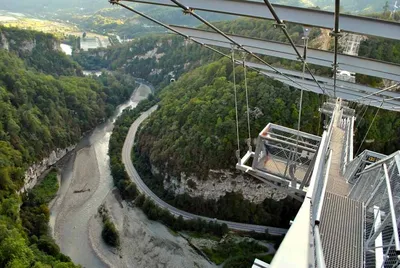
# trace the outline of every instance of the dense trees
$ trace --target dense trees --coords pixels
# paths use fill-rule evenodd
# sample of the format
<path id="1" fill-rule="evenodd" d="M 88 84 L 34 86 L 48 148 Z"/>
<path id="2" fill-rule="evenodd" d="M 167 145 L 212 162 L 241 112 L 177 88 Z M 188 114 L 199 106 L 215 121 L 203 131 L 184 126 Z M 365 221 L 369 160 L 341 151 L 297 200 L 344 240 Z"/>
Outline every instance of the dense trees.
<path id="1" fill-rule="evenodd" d="M 114 107 L 123 100 L 128 98 L 132 90 L 131 86 L 111 75 L 104 75 L 96 81 L 91 78 L 61 76 L 57 79 L 51 76 L 38 73 L 27 69 L 26 65 L 14 55 L 1 49 L 0 52 L 0 139 L 3 145 L 0 150 L 0 171 L 3 175 L 1 184 L 5 184 L 9 179 L 16 188 L 21 187 L 22 180 L 22 167 L 27 163 L 31 163 L 47 155 L 56 148 L 64 148 L 76 142 L 83 134 L 91 129 L 113 113 Z"/>
<path id="2" fill-rule="evenodd" d="M 113 178 L 115 184 L 120 191 L 123 198 L 129 201 L 133 201 L 136 206 L 142 209 L 145 214 L 152 220 L 157 220 L 177 231 L 186 230 L 204 233 L 212 233 L 216 235 L 221 236 L 227 232 L 228 228 L 226 224 L 221 224 L 214 222 L 207 222 L 201 219 L 193 220 L 185 220 L 181 217 L 176 218 L 167 210 L 159 207 L 150 199 L 139 193 L 136 186 L 129 178 L 125 170 L 121 157 L 123 144 L 132 122 L 138 118 L 142 112 L 147 110 L 154 105 L 157 101 L 152 95 L 148 99 L 143 101 L 135 108 L 124 112 L 116 122 L 110 141 L 109 151 L 111 167 L 111 171 Z"/>
<path id="3" fill-rule="evenodd" d="M 360 152 L 365 149 L 368 149 L 386 154 L 390 154 L 397 150 L 400 150 L 400 117 L 398 112 L 394 112 L 383 110 L 379 111 L 375 120 L 372 126 L 373 119 L 377 111 L 377 108 L 362 106 L 358 107 L 359 114 L 357 123 L 358 127 L 356 135 L 356 143 L 355 150 L 358 150 L 361 142 L 365 136 L 371 124 L 371 128 L 366 138 L 368 142 L 362 145 Z M 359 55 L 362 56 L 375 59 L 400 64 L 400 45 L 397 41 L 373 37 L 369 37 L 368 39 L 361 42 L 360 46 Z M 358 75 L 358 80 L 371 85 L 383 87 L 383 83 L 382 79 L 368 77 Z"/>
<path id="4" fill-rule="evenodd" d="M 152 35 L 136 39 L 130 43 L 111 48 L 79 53 L 73 55 L 74 59 L 80 63 L 85 69 L 99 69 L 106 68 L 114 70 L 117 69 L 122 69 L 126 72 L 149 81 L 158 88 L 162 88 L 169 83 L 171 76 L 171 71 L 177 79 L 182 74 L 205 64 L 212 62 L 221 58 L 220 55 L 191 42 L 185 41 L 182 37 L 166 35 Z M 216 25 L 225 31 L 241 35 L 246 35 L 256 38 L 264 38 L 277 41 L 285 41 L 282 33 L 279 29 L 275 29 L 272 22 L 267 22 L 262 20 L 246 19 L 240 19 L 229 22 L 216 23 Z M 278 66 L 288 66 L 300 70 L 302 65 L 298 62 L 269 57 L 264 57 L 271 63 Z M 303 28 L 292 24 L 288 24 L 288 31 L 297 43 L 302 43 L 301 38 L 303 34 Z M 154 57 L 150 58 L 142 57 L 149 51 L 156 49 L 156 53 L 163 56 L 159 58 Z M 331 75 L 331 70 L 328 68 L 317 68 L 310 67 L 318 73 L 326 73 Z M 312 29 L 310 39 L 317 37 L 319 29 Z M 229 50 L 224 49 L 219 50 L 229 54 Z"/>
<path id="5" fill-rule="evenodd" d="M 172 175 L 178 175 L 182 172 L 202 176 L 207 174 L 210 169 L 231 168 L 235 160 L 236 143 L 234 94 L 232 79 L 232 65 L 230 61 L 224 59 L 200 68 L 187 74 L 164 90 L 160 95 L 160 108 L 148 122 L 141 133 L 138 141 L 140 153 L 147 155 L 151 163 Z M 248 77 L 249 98 L 251 113 L 251 135 L 254 139 L 269 121 L 295 129 L 298 116 L 298 107 L 299 91 L 291 89 L 283 84 L 249 72 Z M 311 133 L 317 133 L 319 125 L 319 117 L 318 112 L 319 102 L 318 95 L 305 91 L 302 130 Z M 245 140 L 247 136 L 246 107 L 243 73 L 243 67 L 236 67 L 238 91 L 241 146 L 245 149 Z"/>
<path id="6" fill-rule="evenodd" d="M 176 195 L 171 191 L 164 188 L 163 184 L 164 176 L 153 175 L 151 171 L 151 165 L 147 156 L 139 154 L 136 147 L 133 157 L 133 161 L 136 169 L 147 186 L 161 198 L 173 206 L 192 213 L 222 220 L 280 227 L 289 227 L 289 223 L 295 216 L 300 207 L 301 203 L 289 197 L 279 201 L 271 199 L 266 199 L 260 204 L 256 204 L 244 199 L 242 193 L 228 192 L 217 200 L 206 200 L 200 197 L 191 197 L 187 194 Z"/>
<path id="7" fill-rule="evenodd" d="M 116 106 L 131 95 L 134 80 L 127 75 L 111 74 L 104 74 L 97 79 L 81 76 L 74 70 L 80 70 L 79 66 L 53 47 L 55 39 L 51 36 L 34 32 L 1 28 L 1 47 L 6 47 L 5 40 L 7 41 L 9 51 L 0 48 L 0 267 L 49 267 L 74 267 L 69 258 L 61 254 L 58 247 L 48 235 L 49 210 L 46 205 L 52 198 L 57 190 L 57 181 L 53 173 L 41 185 L 21 198 L 17 193 L 24 183 L 24 173 L 29 165 L 40 160 L 57 148 L 64 148 L 77 142 L 81 136 L 103 121 L 114 112 Z"/>
<path id="8" fill-rule="evenodd" d="M 17 55 L 27 63 L 31 67 L 39 71 L 56 76 L 63 75 L 68 75 L 73 76 L 78 75 L 82 76 L 82 72 L 81 68 L 77 63 L 73 61 L 62 52 L 59 47 L 60 41 L 55 38 L 54 36 L 40 32 L 23 30 L 16 28 L 7 28 L 0 26 L 0 48 L 4 46 L 6 48 Z"/>
<path id="9" fill-rule="evenodd" d="M 103 224 L 102 237 L 105 242 L 109 245 L 113 247 L 119 247 L 120 245 L 120 237 L 118 231 L 115 226 L 110 216 L 109 215 L 109 211 L 105 206 L 104 204 L 99 207 L 98 211 L 102 219 Z"/>
<path id="10" fill-rule="evenodd" d="M 58 186 L 57 171 L 51 171 L 43 180 L 41 183 L 22 196 L 23 202 L 20 211 L 20 221 L 17 214 L 15 216 L 16 219 L 14 232 L 18 229 L 20 233 L 11 234 L 9 229 L 5 241 L 9 239 L 13 239 L 13 246 L 9 249 L 19 252 L 10 253 L 14 255 L 0 260 L 1 266 L 11 267 L 20 261 L 21 267 L 29 267 L 32 265 L 37 265 L 34 267 L 42 267 L 46 264 L 55 267 L 75 267 L 70 258 L 62 254 L 59 248 L 53 239 L 49 234 L 49 228 L 48 224 L 50 215 L 48 204 L 55 196 L 58 190 Z M 0 256 L 7 255 L 10 251 L 0 249 Z M 12 200 L 8 199 L 3 201 L 3 205 Z M 25 235 L 22 230 L 26 231 L 26 238 Z M 13 204 L 18 206 L 18 202 Z"/>

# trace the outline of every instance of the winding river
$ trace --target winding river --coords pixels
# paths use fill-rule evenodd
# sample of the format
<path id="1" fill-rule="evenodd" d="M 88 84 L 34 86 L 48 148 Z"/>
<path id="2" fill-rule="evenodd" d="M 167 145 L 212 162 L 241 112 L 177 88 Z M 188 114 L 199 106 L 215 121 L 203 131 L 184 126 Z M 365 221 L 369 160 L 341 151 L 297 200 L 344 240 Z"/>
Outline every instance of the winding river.
<path id="1" fill-rule="evenodd" d="M 91 246 L 88 228 L 88 224 L 91 217 L 96 214 L 98 208 L 114 186 L 110 172 L 108 150 L 110 137 L 114 126 L 115 121 L 121 114 L 123 110 L 129 107 L 135 107 L 140 100 L 144 99 L 150 94 L 151 90 L 148 86 L 141 84 L 132 95 L 130 100 L 119 106 L 114 116 L 101 125 L 96 128 L 91 135 L 81 140 L 75 151 L 65 163 L 62 169 L 60 187 L 58 194 L 51 206 L 51 213 L 50 222 L 53 236 L 64 254 L 70 256 L 75 263 L 80 264 L 85 267 L 107 267 L 96 254 Z"/>

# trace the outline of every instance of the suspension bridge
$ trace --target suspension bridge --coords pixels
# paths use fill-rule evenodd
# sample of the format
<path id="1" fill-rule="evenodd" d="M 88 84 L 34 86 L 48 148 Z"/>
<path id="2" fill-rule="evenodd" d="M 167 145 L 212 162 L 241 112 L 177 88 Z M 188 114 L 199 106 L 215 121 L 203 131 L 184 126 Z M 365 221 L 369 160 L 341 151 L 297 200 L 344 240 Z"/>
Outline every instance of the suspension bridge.
<path id="1" fill-rule="evenodd" d="M 111 4 L 120 6 L 159 25 L 180 36 L 231 60 L 233 65 L 243 65 L 245 76 L 247 68 L 300 90 L 298 129 L 290 129 L 270 122 L 259 134 L 254 151 L 249 134 L 247 152 L 241 154 L 239 143 L 239 127 L 237 122 L 237 136 L 238 144 L 236 168 L 252 176 L 302 202 L 301 207 L 272 262 L 269 267 L 327 267 L 331 268 L 372 267 L 400 267 L 400 244 L 398 230 L 400 219 L 400 151 L 388 156 L 367 150 L 359 152 L 380 110 L 400 111 L 400 93 L 392 90 L 400 83 L 400 65 L 361 57 L 355 53 L 359 44 L 352 44 L 348 54 L 339 53 L 339 40 L 342 34 L 365 36 L 376 36 L 400 41 L 400 24 L 396 22 L 363 17 L 340 13 L 340 0 L 335 0 L 335 12 L 272 4 L 267 0 L 261 1 L 211 0 L 110 0 Z M 199 15 L 197 11 L 206 11 L 275 21 L 275 27 L 285 35 L 288 43 L 281 43 L 225 33 Z M 166 24 L 129 6 L 129 2 L 149 4 L 180 8 L 184 14 L 192 16 L 207 26 L 209 30 L 198 29 Z M 327 117 L 322 136 L 314 135 L 301 131 L 300 126 L 304 90 L 329 96 L 319 111 Z M 331 30 L 334 41 L 334 51 L 327 51 L 308 48 L 308 39 L 306 34 L 303 46 L 295 45 L 286 28 L 286 22 Z M 353 138 L 357 116 L 350 103 L 378 107 L 372 122 L 355 155 Z M 366 75 L 393 81 L 392 86 L 381 89 L 338 79 L 339 68 L 348 72 Z M 303 67 L 303 72 L 273 66 L 267 62 L 263 56 L 272 56 L 300 62 Z M 332 77 L 316 76 L 308 64 L 332 68 Z M 236 86 L 234 82 L 236 113 L 237 117 Z M 244 55 L 238 60 L 238 51 Z M 226 49 L 230 49 L 232 53 L 225 53 Z M 249 110 L 247 101 L 247 115 Z M 248 115 L 248 129 L 250 124 Z"/>

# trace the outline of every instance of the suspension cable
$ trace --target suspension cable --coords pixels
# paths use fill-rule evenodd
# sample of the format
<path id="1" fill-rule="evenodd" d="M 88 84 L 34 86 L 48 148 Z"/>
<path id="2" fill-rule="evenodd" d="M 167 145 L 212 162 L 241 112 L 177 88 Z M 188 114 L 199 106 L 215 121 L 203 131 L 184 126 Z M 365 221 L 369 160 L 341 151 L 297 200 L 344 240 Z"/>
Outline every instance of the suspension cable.
<path id="1" fill-rule="evenodd" d="M 249 99 L 248 94 L 247 75 L 247 71 L 245 63 L 245 55 L 243 55 L 243 61 L 244 75 L 244 79 L 246 96 L 247 114 L 248 135 L 248 139 L 247 143 L 249 152 L 252 152 L 251 139 L 251 135 L 250 120 L 250 116 Z"/>
<path id="2" fill-rule="evenodd" d="M 365 96 L 361 97 L 357 99 L 351 100 L 350 101 L 358 102 L 363 99 L 366 98 L 379 94 L 394 88 L 398 86 L 399 84 L 397 83 L 393 85 L 388 87 L 375 92 L 369 94 Z M 377 102 L 381 102 L 379 101 L 374 101 Z M 385 99 L 388 100 L 390 99 Z"/>
<path id="3" fill-rule="evenodd" d="M 356 127 L 357 130 L 358 128 L 361 123 L 361 122 L 365 115 L 369 107 L 369 105 L 366 105 L 366 108 L 363 113 L 361 117 L 360 116 L 360 120 L 358 120 Z"/>
<path id="4" fill-rule="evenodd" d="M 298 57 L 298 58 L 303 64 L 303 68 L 305 68 L 311 76 L 320 89 L 327 95 L 330 96 L 321 86 L 319 82 L 317 80 L 312 72 L 307 65 L 305 57 L 302 56 L 297 48 L 289 34 L 283 21 L 281 20 L 280 19 L 271 3 L 270 4 L 269 0 L 264 0 L 264 1 L 271 13 L 277 23 L 276 26 L 281 28 L 282 31 L 288 40 L 290 44 L 293 48 Z"/>
<path id="5" fill-rule="evenodd" d="M 238 159 L 238 163 L 240 160 L 240 141 L 239 128 L 238 109 L 237 89 L 236 86 L 236 75 L 235 66 L 236 68 L 235 61 L 235 53 L 233 45 L 232 47 L 232 61 L 233 71 L 232 69 L 233 75 L 233 82 L 234 92 L 235 104 L 236 122 L 237 143 L 237 147 L 236 156 Z"/>
<path id="6" fill-rule="evenodd" d="M 186 14 L 190 14 L 203 23 L 228 40 L 232 43 L 236 45 L 238 49 L 240 49 L 246 52 L 264 64 L 272 69 L 277 73 L 285 77 L 295 84 L 300 86 L 302 88 L 303 86 L 296 82 L 288 76 L 284 74 L 276 68 L 271 65 L 261 58 L 230 37 L 222 31 L 212 24 L 194 12 L 194 10 L 184 5 L 178 1 L 176 0 L 170 0 L 174 3 L 179 7 L 183 9 Z M 310 72 L 311 75 L 318 86 L 321 90 L 323 94 L 330 96 L 330 94 L 322 88 L 318 81 L 316 79 L 314 75 Z M 308 69 L 307 65 L 306 68 Z"/>
<path id="7" fill-rule="evenodd" d="M 149 20 L 156 24 L 157 24 L 183 37 L 188 40 L 193 41 L 193 42 L 213 51 L 214 52 L 219 54 L 227 58 L 231 59 L 231 56 L 224 53 L 206 44 L 201 42 L 190 36 L 186 35 L 170 26 L 159 21 L 149 16 L 130 7 L 124 4 L 120 3 L 120 0 L 109 0 L 110 3 L 114 5 L 118 5 L 128 10 Z M 299 86 L 300 89 L 305 87 L 299 83 L 295 81 L 285 74 L 281 72 L 257 56 L 252 52 L 244 48 L 243 50 L 262 62 L 264 64 L 272 69 L 277 73 L 288 79 L 290 81 Z M 256 68 L 247 65 L 248 68 L 258 73 L 271 78 L 275 80 L 275 77 L 271 76 L 266 73 L 262 72 Z M 242 62 L 235 60 L 236 64 L 243 64 Z M 239 43 L 234 42 L 239 46 Z"/>
<path id="8" fill-rule="evenodd" d="M 332 33 L 335 39 L 334 42 L 335 43 L 334 50 L 334 60 L 333 64 L 334 82 L 334 98 L 336 98 L 337 77 L 338 61 L 337 59 L 338 55 L 338 39 L 340 35 L 339 25 L 340 5 L 340 0 L 335 0 L 335 10 L 334 17 L 335 17 L 334 24 L 334 30 Z"/>
<path id="9" fill-rule="evenodd" d="M 382 106 L 383 106 L 384 100 L 382 100 L 382 102 L 380 106 L 377 110 L 373 119 L 364 137 L 355 155 L 358 155 L 359 151 L 360 151 L 362 146 L 366 139 L 368 134 L 369 134 L 370 129 L 371 129 L 374 122 Z"/>

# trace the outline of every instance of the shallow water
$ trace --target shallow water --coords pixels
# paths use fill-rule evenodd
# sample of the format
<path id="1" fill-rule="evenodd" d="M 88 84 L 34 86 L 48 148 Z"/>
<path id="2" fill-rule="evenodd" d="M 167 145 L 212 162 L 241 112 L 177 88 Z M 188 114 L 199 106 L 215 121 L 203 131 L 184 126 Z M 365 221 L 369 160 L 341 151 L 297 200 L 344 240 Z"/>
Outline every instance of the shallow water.
<path id="1" fill-rule="evenodd" d="M 70 158 L 62 169 L 61 174 L 61 183 L 58 195 L 51 209 L 50 224 L 52 228 L 52 232 L 63 253 L 71 257 L 74 262 L 85 267 L 106 267 L 104 263 L 100 260 L 91 247 L 88 234 L 88 223 L 91 217 L 98 212 L 96 211 L 113 187 L 112 178 L 110 172 L 108 150 L 110 137 L 113 129 L 115 120 L 120 116 L 123 110 L 129 107 L 135 107 L 139 101 L 147 97 L 150 92 L 150 88 L 142 84 L 132 96 L 130 100 L 118 107 L 114 116 L 98 127 L 88 136 L 82 139 L 75 150 L 75 154 Z M 90 189 L 90 192 L 80 193 L 73 193 L 73 190 Z"/>

